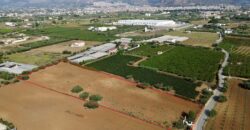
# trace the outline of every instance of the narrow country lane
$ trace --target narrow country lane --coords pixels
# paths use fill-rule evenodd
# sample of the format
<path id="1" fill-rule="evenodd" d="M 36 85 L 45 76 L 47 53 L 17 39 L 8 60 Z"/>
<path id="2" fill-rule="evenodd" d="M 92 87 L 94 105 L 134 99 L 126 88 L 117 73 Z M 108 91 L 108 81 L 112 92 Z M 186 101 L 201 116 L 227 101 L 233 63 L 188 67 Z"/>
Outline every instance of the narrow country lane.
<path id="1" fill-rule="evenodd" d="M 223 75 L 224 68 L 228 65 L 229 55 L 229 54 L 226 50 L 222 49 L 222 51 L 225 55 L 223 63 L 222 62 L 221 67 L 218 72 L 218 88 L 214 90 L 213 94 L 210 98 L 205 105 L 198 118 L 194 125 L 193 130 L 203 130 L 203 126 L 205 125 L 206 121 L 208 118 L 207 114 L 206 113 L 214 108 L 217 102 L 214 99 L 214 97 L 218 96 L 222 94 L 223 93 L 218 90 L 218 89 L 222 87 L 224 87 L 225 77 L 227 77 Z"/>

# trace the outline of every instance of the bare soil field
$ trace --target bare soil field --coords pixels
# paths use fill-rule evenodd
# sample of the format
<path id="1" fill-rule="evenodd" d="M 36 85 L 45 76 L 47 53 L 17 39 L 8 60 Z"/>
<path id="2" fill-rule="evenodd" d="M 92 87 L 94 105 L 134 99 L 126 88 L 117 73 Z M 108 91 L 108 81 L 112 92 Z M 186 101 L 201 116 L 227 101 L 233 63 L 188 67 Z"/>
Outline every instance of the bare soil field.
<path id="1" fill-rule="evenodd" d="M 235 79 L 230 79 L 229 82 L 229 89 L 226 95 L 228 99 L 228 101 L 224 103 L 221 103 L 217 104 L 216 108 L 217 114 L 215 118 L 210 119 L 206 125 L 205 129 L 208 130 L 249 130 L 250 128 L 250 108 L 249 110 L 250 102 L 250 91 L 242 88 L 237 85 L 242 81 Z"/>
<path id="2" fill-rule="evenodd" d="M 0 116 L 5 119 L 9 121 L 14 123 L 18 130 L 161 130 L 163 129 L 155 126 L 120 114 L 101 107 L 95 110 L 88 110 L 83 107 L 83 101 L 55 92 L 42 88 L 33 85 L 25 82 L 19 82 L 19 83 L 10 85 L 0 88 Z"/>
<path id="3" fill-rule="evenodd" d="M 78 42 L 79 42 L 81 41 L 74 40 L 73 41 L 65 42 L 49 46 L 47 46 L 31 50 L 31 51 L 35 52 L 39 51 L 40 52 L 44 52 L 57 53 L 61 53 L 66 50 L 67 51 L 75 52 L 79 52 L 80 51 L 88 48 L 89 47 L 90 47 L 101 44 L 100 42 L 86 41 L 85 42 L 86 45 L 82 47 L 71 47 L 70 48 L 71 44 Z"/>
<path id="4" fill-rule="evenodd" d="M 141 89 L 136 87 L 134 83 L 128 81 L 111 75 L 90 70 L 81 68 L 67 63 L 59 63 L 59 64 L 31 74 L 29 81 L 40 85 L 47 86 L 51 89 L 61 92 L 73 95 L 70 91 L 75 85 L 79 85 L 83 87 L 85 92 L 89 92 L 91 94 L 98 94 L 104 97 L 103 98 L 101 105 L 107 106 L 114 109 L 127 113 L 132 116 L 149 121 L 151 121 L 162 125 L 163 122 L 167 122 L 167 125 L 171 125 L 173 120 L 174 121 L 178 120 L 182 112 L 187 112 L 191 110 L 197 112 L 200 110 L 200 106 L 192 102 L 181 99 L 171 95 L 166 95 L 162 93 L 157 92 L 150 89 Z"/>

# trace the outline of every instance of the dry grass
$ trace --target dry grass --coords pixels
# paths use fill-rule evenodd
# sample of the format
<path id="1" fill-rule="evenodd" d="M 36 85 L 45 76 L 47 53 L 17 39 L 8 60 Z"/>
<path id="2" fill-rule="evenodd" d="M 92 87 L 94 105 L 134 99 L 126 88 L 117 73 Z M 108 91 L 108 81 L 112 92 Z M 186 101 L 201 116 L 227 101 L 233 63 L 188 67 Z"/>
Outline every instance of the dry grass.
<path id="1" fill-rule="evenodd" d="M 70 91 L 74 85 L 81 85 L 84 89 L 84 90 L 93 94 L 98 94 L 104 97 L 104 98 L 101 104 L 111 107 L 142 119 L 144 119 L 160 123 L 167 121 L 171 126 L 171 122 L 176 120 L 180 117 L 182 112 L 187 112 L 190 110 L 198 112 L 200 108 L 198 104 L 193 103 L 173 96 L 167 95 L 163 95 L 149 89 L 144 90 L 136 87 L 135 85 L 130 82 L 113 77 L 102 73 L 80 68 L 66 63 L 62 63 L 48 68 L 32 74 L 30 80 L 39 84 L 48 86 L 49 88 L 65 93 L 72 94 Z M 185 106 L 189 106 L 188 108 Z"/>
<path id="2" fill-rule="evenodd" d="M 160 128 L 128 117 L 101 107 L 95 110 L 88 110 L 83 107 L 83 101 L 51 91 L 46 89 L 40 88 L 31 84 L 22 82 L 16 84 L 7 86 L 0 88 L 0 113 L 1 117 L 9 121 L 14 123 L 18 130 L 83 130 L 139 130 L 137 129 L 146 130 L 161 130 Z"/>
<path id="3" fill-rule="evenodd" d="M 216 40 L 220 38 L 219 37 L 218 34 L 209 32 L 194 32 L 188 33 L 180 31 L 171 31 L 173 32 L 169 32 L 165 33 L 168 35 L 179 36 L 184 36 L 190 38 L 182 43 L 184 43 L 184 44 L 196 46 L 211 47 L 213 43 L 215 43 Z"/>

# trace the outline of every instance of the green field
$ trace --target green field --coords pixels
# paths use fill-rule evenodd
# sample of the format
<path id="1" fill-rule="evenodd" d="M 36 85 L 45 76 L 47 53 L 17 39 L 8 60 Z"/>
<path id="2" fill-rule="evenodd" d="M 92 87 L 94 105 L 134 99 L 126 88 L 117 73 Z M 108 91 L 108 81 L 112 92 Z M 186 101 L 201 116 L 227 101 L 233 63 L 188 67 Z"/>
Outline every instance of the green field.
<path id="1" fill-rule="evenodd" d="M 11 61 L 20 63 L 31 64 L 41 66 L 51 63 L 54 61 L 58 60 L 62 58 L 62 55 L 61 54 L 49 53 L 35 53 L 31 52 L 27 51 L 29 52 L 17 53 L 9 55 L 8 54 L 5 58 L 9 61 Z"/>
<path id="2" fill-rule="evenodd" d="M 225 72 L 226 75 L 235 76 L 239 77 L 250 78 L 250 42 L 250 38 L 242 37 L 226 37 L 221 45 L 219 46 L 225 49 L 230 53 L 229 63 L 230 64 L 226 67 Z"/>
<path id="3" fill-rule="evenodd" d="M 250 56 L 246 56 L 237 54 L 231 54 L 230 56 L 229 65 L 226 67 L 225 72 L 226 75 L 241 77 L 245 78 L 249 78 L 250 76 Z"/>
<path id="4" fill-rule="evenodd" d="M 176 74 L 180 76 L 188 77 L 194 80 L 213 81 L 215 78 L 215 76 L 219 67 L 220 61 L 221 61 L 223 57 L 223 53 L 216 51 L 208 49 L 200 48 L 196 48 L 180 46 L 177 46 L 172 49 L 161 55 L 156 56 L 148 59 L 140 64 L 142 66 L 159 69 L 158 70 Z"/>
<path id="5" fill-rule="evenodd" d="M 66 27 L 57 26 L 53 27 L 48 27 L 39 29 L 31 30 L 26 31 L 25 33 L 32 35 L 44 35 L 57 38 L 69 39 L 76 40 L 95 41 L 105 42 L 108 41 L 113 40 L 117 38 L 115 35 L 123 32 L 135 30 L 143 28 L 141 27 L 122 26 L 121 26 L 116 30 L 109 31 L 105 32 L 97 32 L 89 31 L 88 28 L 90 26 L 74 27 Z"/>
<path id="6" fill-rule="evenodd" d="M 167 32 L 166 35 L 181 36 L 188 37 L 189 39 L 185 41 L 182 42 L 183 44 L 195 46 L 210 47 L 214 44 L 217 39 L 219 39 L 218 34 L 209 32 L 194 32 L 188 33 L 181 31 L 169 31 L 171 32 Z"/>
<path id="7" fill-rule="evenodd" d="M 173 48 L 174 48 L 174 46 L 164 45 L 156 45 L 144 44 L 146 45 L 141 45 L 141 47 L 137 49 L 133 50 L 127 53 L 129 54 L 141 56 L 146 56 L 148 57 L 157 56 L 157 54 L 159 51 L 164 52 L 165 52 Z"/>
<path id="8" fill-rule="evenodd" d="M 119 54 L 114 56 L 113 56 L 100 61 L 95 62 L 86 66 L 94 68 L 96 69 L 124 77 L 126 77 L 130 75 L 137 81 L 141 82 L 142 83 L 148 83 L 151 85 L 155 85 L 161 83 L 165 86 L 172 86 L 175 91 L 176 94 L 185 97 L 193 99 L 198 95 L 198 92 L 194 91 L 197 85 L 191 81 L 189 81 L 172 76 L 161 74 L 153 70 L 148 69 L 144 68 L 140 68 L 129 66 L 127 64 L 132 61 L 136 61 L 141 59 L 137 57 L 124 55 Z"/>

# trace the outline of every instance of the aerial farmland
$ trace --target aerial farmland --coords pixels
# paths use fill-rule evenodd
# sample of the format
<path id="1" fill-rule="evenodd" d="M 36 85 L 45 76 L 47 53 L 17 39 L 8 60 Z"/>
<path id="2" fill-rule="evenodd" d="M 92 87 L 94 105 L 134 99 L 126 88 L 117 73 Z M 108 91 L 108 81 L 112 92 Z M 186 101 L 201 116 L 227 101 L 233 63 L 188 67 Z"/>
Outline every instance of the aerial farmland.
<path id="1" fill-rule="evenodd" d="M 249 94 L 250 70 L 249 23 L 246 9 L 235 9 L 231 7 L 209 6 L 172 7 L 168 8 L 130 5 L 126 3 L 115 3 L 97 2 L 80 9 L 81 5 L 77 8 L 56 8 L 48 9 L 44 8 L 10 9 L 0 9 L 0 130 L 107 130 L 186 130 L 249 129 Z M 239 11 L 245 11 L 242 15 Z"/>

